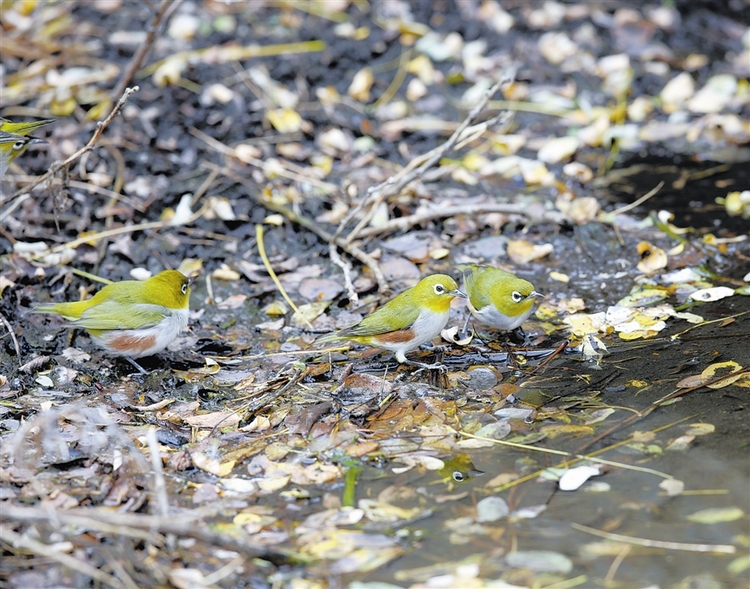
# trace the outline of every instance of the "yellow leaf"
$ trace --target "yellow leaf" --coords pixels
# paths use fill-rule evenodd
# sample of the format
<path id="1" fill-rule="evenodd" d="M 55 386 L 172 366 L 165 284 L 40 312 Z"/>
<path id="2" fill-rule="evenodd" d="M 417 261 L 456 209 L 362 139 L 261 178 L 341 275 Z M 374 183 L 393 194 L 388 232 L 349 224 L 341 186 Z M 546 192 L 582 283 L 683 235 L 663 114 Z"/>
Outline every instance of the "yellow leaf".
<path id="1" fill-rule="evenodd" d="M 734 373 L 743 369 L 736 361 L 728 361 L 726 362 L 716 363 L 709 366 L 701 373 L 701 378 L 705 381 L 713 379 L 727 372 L 727 378 L 726 378 L 707 386 L 712 389 L 718 389 L 726 387 L 740 379 L 743 375 L 731 376 Z"/>
<path id="2" fill-rule="evenodd" d="M 266 112 L 266 117 L 273 127 L 280 133 L 296 133 L 301 129 L 303 121 L 302 117 L 294 109 L 288 108 L 281 109 L 274 109 Z"/>
<path id="3" fill-rule="evenodd" d="M 637 266 L 638 270 L 646 274 L 650 274 L 666 267 L 668 261 L 666 252 L 659 248 L 645 241 L 641 241 L 637 246 L 637 251 L 641 259 Z"/>

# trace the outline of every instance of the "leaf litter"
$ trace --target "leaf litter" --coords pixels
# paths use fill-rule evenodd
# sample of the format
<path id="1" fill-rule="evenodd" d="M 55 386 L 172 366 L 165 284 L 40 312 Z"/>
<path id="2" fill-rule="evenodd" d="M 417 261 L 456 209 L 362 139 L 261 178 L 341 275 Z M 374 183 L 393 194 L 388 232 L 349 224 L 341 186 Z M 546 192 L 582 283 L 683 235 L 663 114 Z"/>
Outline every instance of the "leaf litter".
<path id="1" fill-rule="evenodd" d="M 658 562 L 660 549 L 730 554 L 741 544 L 740 527 L 719 527 L 745 518 L 737 491 L 748 478 L 713 477 L 727 487 L 711 489 L 705 472 L 682 463 L 717 433 L 711 412 L 701 409 L 701 421 L 672 411 L 696 393 L 737 397 L 747 387 L 750 358 L 734 345 L 747 323 L 747 235 L 724 227 L 744 214 L 744 192 L 724 189 L 714 202 L 694 205 L 722 225 L 675 217 L 661 201 L 653 215 L 634 214 L 661 191 L 622 182 L 640 169 L 623 154 L 664 149 L 698 159 L 735 163 L 747 142 L 746 43 L 731 17 L 715 18 L 733 52 L 721 52 L 725 72 L 695 73 L 710 61 L 698 51 L 685 55 L 663 43 L 694 16 L 665 6 L 599 8 L 551 3 L 520 8 L 489 1 L 459 17 L 462 32 L 442 29 L 440 8 L 430 18 L 406 2 L 363 7 L 346 1 L 313 8 L 283 3 L 232 8 L 215 2 L 180 7 L 166 0 L 149 16 L 124 3 L 122 19 L 152 23 L 146 36 L 119 29 L 105 3 L 68 12 L 21 1 L 4 8 L 5 116 L 57 116 L 47 151 L 23 156 L 3 182 L 21 187 L 0 200 L 5 254 L 0 276 L 6 342 L 2 361 L 2 537 L 7 555 L 2 574 L 16 586 L 59 584 L 230 586 L 242 578 L 263 586 L 326 586 L 332 576 L 351 583 L 386 578 L 399 586 L 568 586 L 640 580 L 629 550 Z M 315 349 L 316 336 L 354 323 L 421 277 L 467 263 L 489 263 L 517 272 L 548 295 L 527 324 L 528 345 L 476 326 L 476 337 L 446 339 L 452 346 L 414 354 L 440 357 L 448 372 L 415 376 L 373 349 Z M 28 313 L 29 304 L 46 296 L 70 299 L 94 292 L 81 270 L 113 280 L 154 274 L 166 266 L 205 272 L 191 303 L 191 326 L 142 378 L 93 349 L 85 335 L 64 332 Z M 661 583 L 690 582 L 709 566 L 711 579 L 734 581 L 748 570 L 737 561 L 685 562 L 683 578 L 659 577 Z M 511 66 L 511 53 L 486 42 L 498 32 L 523 45 L 539 64 Z M 683 513 L 650 539 L 647 514 L 663 507 L 670 497 Z M 680 520 L 717 527 L 710 544 L 687 543 Z M 133 58 L 109 62 L 91 57 L 91 30 L 108 32 L 98 43 Z M 68 159 L 33 186 L 17 172 Z M 604 535 L 618 559 L 595 556 L 585 534 Z M 332 71 L 290 77 L 289 66 L 314 71 L 321 53 Z M 553 490 L 559 488 L 585 494 L 585 512 Z M 637 201 L 617 208 L 612 202 L 614 185 Z M 638 364 L 645 357 L 668 358 L 663 371 Z M 585 77 L 598 95 L 581 91 L 571 74 Z M 31 568 L 29 554 L 49 559 L 44 572 Z M 682 174 L 682 188 L 696 186 L 701 174 Z M 248 21 L 263 44 L 246 44 Z M 451 320 L 459 324 L 467 311 L 456 303 Z M 709 169 L 719 189 L 732 183 Z M 642 433 L 624 429 L 647 417 Z M 72 65 L 66 66 L 48 57 L 61 52 Z"/>

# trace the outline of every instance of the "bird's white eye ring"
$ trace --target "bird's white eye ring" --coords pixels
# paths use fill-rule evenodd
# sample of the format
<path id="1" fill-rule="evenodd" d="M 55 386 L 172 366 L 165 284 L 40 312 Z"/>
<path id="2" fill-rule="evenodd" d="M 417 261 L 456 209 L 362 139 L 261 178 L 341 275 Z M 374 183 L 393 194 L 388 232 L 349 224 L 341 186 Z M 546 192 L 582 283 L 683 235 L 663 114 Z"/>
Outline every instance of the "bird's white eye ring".
<path id="1" fill-rule="evenodd" d="M 452 476 L 453 480 L 457 482 L 462 482 L 466 479 L 465 478 L 462 472 L 458 471 L 453 471 Z"/>
<path id="2" fill-rule="evenodd" d="M 436 284 L 435 286 L 434 284 L 434 290 L 435 294 L 439 295 L 443 294 L 447 291 L 446 290 L 444 286 L 440 284 Z"/>
<path id="3" fill-rule="evenodd" d="M 17 151 L 23 148 L 26 143 L 27 142 L 23 140 L 19 140 L 13 144 L 12 149 Z"/>
<path id="4" fill-rule="evenodd" d="M 187 284 L 183 284 L 181 288 L 181 291 L 183 295 L 185 295 L 187 294 L 188 286 Z"/>
<path id="5" fill-rule="evenodd" d="M 517 303 L 521 302 L 524 298 L 522 294 L 517 291 L 513 291 L 511 294 L 511 297 L 514 302 Z"/>

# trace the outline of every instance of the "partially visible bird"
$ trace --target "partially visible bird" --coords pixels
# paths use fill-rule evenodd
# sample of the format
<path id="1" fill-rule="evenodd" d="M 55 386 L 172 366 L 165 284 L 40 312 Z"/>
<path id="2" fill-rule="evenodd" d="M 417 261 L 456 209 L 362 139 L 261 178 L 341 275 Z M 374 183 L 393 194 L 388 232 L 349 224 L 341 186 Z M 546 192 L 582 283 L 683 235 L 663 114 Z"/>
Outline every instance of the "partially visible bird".
<path id="1" fill-rule="evenodd" d="M 27 136 L 35 130 L 41 127 L 55 122 L 55 119 L 50 119 L 34 121 L 13 122 L 7 119 L 0 118 L 0 131 L 7 133 L 23 136 Z"/>
<path id="2" fill-rule="evenodd" d="M 473 463 L 468 454 L 458 454 L 451 458 L 443 460 L 444 464 L 443 468 L 439 469 L 438 472 L 445 484 L 452 489 L 455 484 L 461 484 L 484 474 L 484 471 L 478 470 Z"/>
<path id="3" fill-rule="evenodd" d="M 424 277 L 417 285 L 400 294 L 355 325 L 330 335 L 318 339 L 319 342 L 346 340 L 395 352 L 396 361 L 428 368 L 438 368 L 440 365 L 430 365 L 407 360 L 405 354 L 436 337 L 443 330 L 449 318 L 451 301 L 456 297 L 465 297 L 452 277 L 441 274 Z"/>
<path id="4" fill-rule="evenodd" d="M 535 300 L 543 295 L 536 291 L 531 283 L 508 272 L 491 266 L 472 265 L 458 267 L 463 271 L 464 285 L 468 300 L 468 307 L 472 315 L 479 321 L 498 330 L 510 331 L 518 329 L 532 312 Z"/>
<path id="5" fill-rule="evenodd" d="M 0 177 L 3 177 L 13 160 L 25 152 L 31 145 L 46 143 L 46 140 L 10 133 L 0 130 Z"/>

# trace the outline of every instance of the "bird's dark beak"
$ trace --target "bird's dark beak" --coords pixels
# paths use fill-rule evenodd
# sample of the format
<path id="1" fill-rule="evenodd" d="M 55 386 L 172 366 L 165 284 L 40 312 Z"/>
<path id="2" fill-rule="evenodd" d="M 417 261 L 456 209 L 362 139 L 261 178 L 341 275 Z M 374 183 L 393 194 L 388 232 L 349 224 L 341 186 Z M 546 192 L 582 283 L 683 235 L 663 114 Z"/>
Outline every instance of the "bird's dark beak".
<path id="1" fill-rule="evenodd" d="M 45 139 L 37 138 L 31 138 L 28 144 L 28 146 L 43 144 L 47 144 L 48 143 Z"/>
<path id="2" fill-rule="evenodd" d="M 191 286 L 199 276 L 198 274 L 194 274 L 187 277 L 188 281 L 188 286 Z"/>
<path id="3" fill-rule="evenodd" d="M 545 295 L 536 291 L 533 291 L 526 297 L 527 299 L 532 298 L 545 298 Z"/>
<path id="4" fill-rule="evenodd" d="M 455 289 L 447 292 L 447 293 L 460 298 L 467 298 L 467 295 L 461 291 L 457 289 Z"/>

